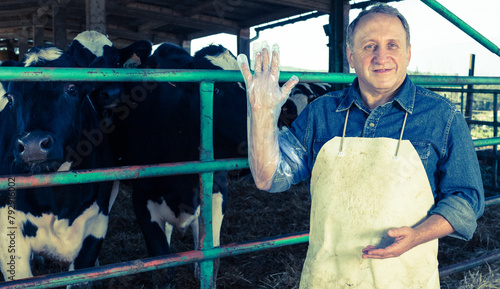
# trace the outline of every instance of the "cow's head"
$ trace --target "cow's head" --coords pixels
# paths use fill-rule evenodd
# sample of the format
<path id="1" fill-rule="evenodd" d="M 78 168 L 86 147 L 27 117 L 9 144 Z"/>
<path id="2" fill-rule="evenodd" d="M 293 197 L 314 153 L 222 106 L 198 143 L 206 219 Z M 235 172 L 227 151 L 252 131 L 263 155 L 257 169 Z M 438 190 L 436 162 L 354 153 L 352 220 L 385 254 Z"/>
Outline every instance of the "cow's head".
<path id="1" fill-rule="evenodd" d="M 214 86 L 214 142 L 216 157 L 221 157 L 225 158 L 230 157 L 242 157 L 246 155 L 247 119 L 247 108 L 246 91 L 242 83 L 238 82 L 217 82 Z M 227 49 L 221 45 L 210 45 L 196 52 L 194 56 L 194 69 L 229 70 L 239 71 L 236 57 Z"/>
<path id="2" fill-rule="evenodd" d="M 116 48 L 110 40 L 104 35 L 95 31 L 86 31 L 77 35 L 69 45 L 68 52 L 73 58 L 77 59 L 79 66 L 91 68 L 140 68 L 144 67 L 151 53 L 152 47 L 151 42 L 144 40 L 138 41 L 120 49 Z M 97 82 L 89 96 L 100 116 L 107 126 L 111 126 L 114 121 L 114 112 L 118 106 L 123 105 L 125 88 L 123 82 L 108 82 Z"/>
<path id="3" fill-rule="evenodd" d="M 84 113 L 92 113 L 92 106 L 87 98 L 91 85 L 87 83 L 53 81 L 49 82 L 41 82 L 10 82 L 6 88 L 6 92 L 0 102 L 5 102 L 12 114 L 12 124 L 15 128 L 16 134 L 14 138 L 14 172 L 21 172 L 36 173 L 54 171 L 66 162 L 67 148 L 76 146 L 80 139 L 85 120 Z M 24 66 L 35 67 L 72 67 L 76 65 L 74 60 L 68 55 L 56 47 L 34 47 L 26 56 L 23 61 Z"/>

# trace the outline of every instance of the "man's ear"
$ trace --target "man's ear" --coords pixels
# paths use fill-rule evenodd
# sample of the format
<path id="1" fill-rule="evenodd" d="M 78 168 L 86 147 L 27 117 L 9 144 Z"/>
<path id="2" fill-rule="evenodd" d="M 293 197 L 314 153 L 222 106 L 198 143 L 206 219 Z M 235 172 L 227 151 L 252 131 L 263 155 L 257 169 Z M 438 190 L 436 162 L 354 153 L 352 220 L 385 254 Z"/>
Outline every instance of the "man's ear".
<path id="1" fill-rule="evenodd" d="M 411 57 L 411 44 L 408 48 L 408 50 L 407 55 L 408 53 L 407 60 L 407 66 L 409 65 Z"/>
<path id="2" fill-rule="evenodd" d="M 350 48 L 347 45 L 346 50 L 346 56 L 348 61 L 351 68 L 354 68 L 352 57 L 353 54 Z"/>

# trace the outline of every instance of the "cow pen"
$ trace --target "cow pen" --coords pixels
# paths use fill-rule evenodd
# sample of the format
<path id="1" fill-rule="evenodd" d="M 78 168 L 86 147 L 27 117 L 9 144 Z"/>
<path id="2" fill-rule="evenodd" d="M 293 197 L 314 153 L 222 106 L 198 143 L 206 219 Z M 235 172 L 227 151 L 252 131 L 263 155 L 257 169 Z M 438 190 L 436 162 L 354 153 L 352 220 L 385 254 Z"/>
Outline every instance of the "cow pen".
<path id="1" fill-rule="evenodd" d="M 27 176 L 10 176 L 15 178 L 17 188 L 51 186 L 143 178 L 191 173 L 200 173 L 201 221 L 200 250 L 190 251 L 157 257 L 124 262 L 80 270 L 52 274 L 8 282 L 0 284 L 1 288 L 49 288 L 89 281 L 99 280 L 167 268 L 201 261 L 201 288 L 212 288 L 213 259 L 254 252 L 267 249 L 308 242 L 308 232 L 301 232 L 260 240 L 250 240 L 246 242 L 213 247 L 212 241 L 211 210 L 212 206 L 211 199 L 213 180 L 213 171 L 224 170 L 235 170 L 248 168 L 248 161 L 244 159 L 214 159 L 212 141 L 212 131 L 213 121 L 212 117 L 214 82 L 223 82 L 242 81 L 241 74 L 237 71 L 195 71 L 151 69 L 95 69 L 61 68 L 54 69 L 38 68 L 9 67 L 0 69 L 0 81 L 101 81 L 116 82 L 120 81 L 141 82 L 200 82 L 201 104 L 201 131 L 200 160 L 193 162 L 160 164 L 144 166 L 133 166 L 83 171 L 73 171 Z M 413 82 L 420 85 L 460 85 L 464 84 L 481 85 L 500 85 L 500 77 L 419 76 L 410 76 Z M 351 83 L 355 74 L 328 73 L 294 73 L 303 82 Z M 440 269 L 440 277 L 471 268 L 500 257 L 500 250 L 473 260 Z M 500 145 L 500 137 L 474 140 L 475 147 L 492 146 Z M 0 176 L 0 191 L 9 189 L 8 177 Z M 487 198 L 486 205 L 488 206 L 500 203 L 500 196 Z M 279 79 L 284 81 L 291 77 L 292 73 L 282 72 Z"/>

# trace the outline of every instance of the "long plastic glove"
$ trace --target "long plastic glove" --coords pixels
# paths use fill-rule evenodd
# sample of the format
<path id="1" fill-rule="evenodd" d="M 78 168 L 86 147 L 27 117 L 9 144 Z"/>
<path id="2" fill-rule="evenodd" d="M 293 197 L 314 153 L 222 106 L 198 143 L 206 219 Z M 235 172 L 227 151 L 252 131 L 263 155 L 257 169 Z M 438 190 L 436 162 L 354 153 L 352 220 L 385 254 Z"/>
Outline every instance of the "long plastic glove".
<path id="1" fill-rule="evenodd" d="M 287 99 L 292 89 L 299 81 L 297 77 L 293 75 L 280 89 L 279 84 L 279 48 L 277 44 L 273 45 L 271 62 L 269 55 L 269 48 L 266 42 L 263 42 L 261 52 L 259 47 L 254 46 L 255 64 L 255 72 L 253 76 L 250 70 L 247 57 L 242 54 L 238 55 L 238 64 L 243 75 L 245 81 L 247 92 L 247 105 L 248 143 L 249 165 L 257 187 L 262 190 L 266 190 L 270 189 L 280 158 L 277 121 L 281 112 L 281 108 Z"/>

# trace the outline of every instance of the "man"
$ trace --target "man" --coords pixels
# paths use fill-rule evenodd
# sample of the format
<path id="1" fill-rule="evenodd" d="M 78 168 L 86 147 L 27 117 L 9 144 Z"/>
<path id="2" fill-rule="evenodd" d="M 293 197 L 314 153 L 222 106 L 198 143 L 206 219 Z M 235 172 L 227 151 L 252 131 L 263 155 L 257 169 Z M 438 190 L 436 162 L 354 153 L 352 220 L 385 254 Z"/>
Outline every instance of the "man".
<path id="1" fill-rule="evenodd" d="M 238 61 L 247 86 L 249 134 L 249 162 L 257 188 L 273 192 L 282 191 L 303 180 L 310 179 L 312 200 L 310 244 L 301 279 L 301 288 L 439 288 L 437 265 L 437 239 L 449 235 L 469 241 L 484 210 L 484 194 L 478 162 L 466 122 L 455 106 L 442 97 L 413 84 L 407 75 L 407 69 L 411 56 L 410 33 L 406 20 L 396 9 L 383 3 L 362 12 L 348 27 L 346 53 L 350 66 L 354 68 L 357 77 L 350 88 L 328 94 L 311 103 L 294 122 L 291 128 L 278 130 L 276 124 L 280 108 L 299 79 L 294 76 L 280 88 L 278 84 L 279 72 L 279 53 L 277 45 L 273 46 L 271 62 L 267 45 L 255 55 L 255 76 L 251 74 L 246 57 L 240 54 Z M 414 260 L 421 257 L 426 260 Z"/>

